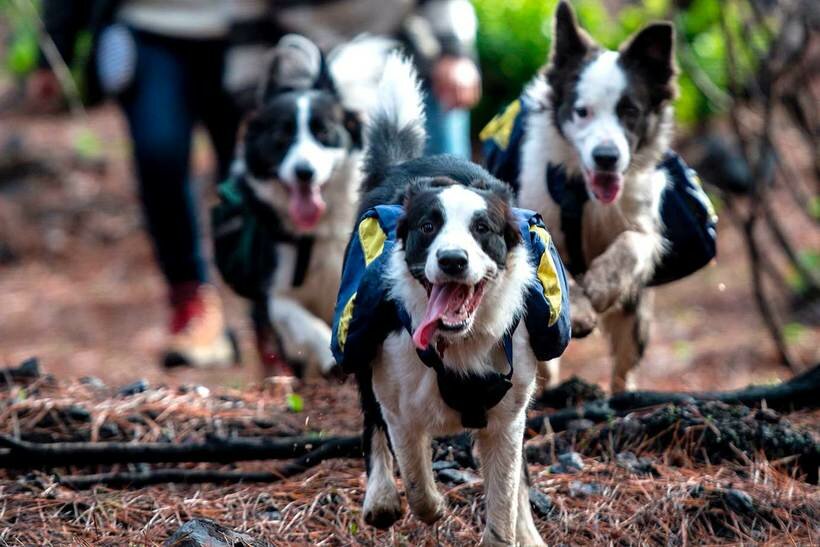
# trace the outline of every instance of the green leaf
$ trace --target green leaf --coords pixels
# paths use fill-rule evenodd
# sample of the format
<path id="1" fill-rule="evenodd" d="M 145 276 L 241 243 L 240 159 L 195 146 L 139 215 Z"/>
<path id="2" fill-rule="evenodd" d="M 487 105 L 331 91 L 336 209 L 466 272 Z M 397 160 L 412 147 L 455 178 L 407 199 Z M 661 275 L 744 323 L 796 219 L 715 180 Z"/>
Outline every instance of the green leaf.
<path id="1" fill-rule="evenodd" d="M 356 535 L 358 533 L 359 529 L 358 525 L 356 521 L 351 521 L 349 525 L 349 531 L 352 535 Z"/>
<path id="2" fill-rule="evenodd" d="M 788 344 L 796 344 L 800 342 L 806 334 L 807 330 L 805 326 L 797 322 L 791 322 L 783 325 L 783 334 Z"/>
<path id="3" fill-rule="evenodd" d="M 289 393 L 286 398 L 286 402 L 288 410 L 295 413 L 301 413 L 304 408 L 304 401 L 302 397 L 298 394 L 294 393 Z"/>

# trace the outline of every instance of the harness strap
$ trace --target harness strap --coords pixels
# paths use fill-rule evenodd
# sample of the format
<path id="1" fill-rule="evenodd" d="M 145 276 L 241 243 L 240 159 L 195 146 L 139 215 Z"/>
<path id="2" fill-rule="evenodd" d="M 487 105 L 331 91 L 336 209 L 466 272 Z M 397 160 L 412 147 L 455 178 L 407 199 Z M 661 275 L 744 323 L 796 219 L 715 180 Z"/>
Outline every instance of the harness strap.
<path id="1" fill-rule="evenodd" d="M 315 240 L 314 236 L 302 236 L 295 239 L 294 243 L 297 250 L 297 254 L 292 283 L 292 287 L 300 287 L 303 283 L 306 277 Z"/>
<path id="2" fill-rule="evenodd" d="M 436 372 L 440 395 L 447 406 L 460 413 L 462 427 L 479 429 L 487 426 L 487 411 L 496 406 L 512 386 L 513 364 L 512 336 L 507 332 L 501 341 L 510 369 L 506 375 L 496 372 L 483 375 L 472 373 L 464 374 L 446 367 L 436 350 L 431 346 L 424 350 L 417 349 L 417 354 L 423 363 Z M 399 318 L 408 333 L 412 335 L 412 327 L 409 315 L 401 306 L 397 306 Z M 509 332 L 513 332 L 518 323 L 517 319 Z"/>
<path id="3" fill-rule="evenodd" d="M 558 166 L 550 164 L 547 168 L 546 177 L 546 183 L 550 196 L 560 205 L 560 217 L 561 227 L 569 260 L 566 264 L 567 269 L 574 275 L 582 274 L 587 270 L 587 266 L 583 251 L 582 222 L 583 208 L 589 198 L 583 181 L 578 177 L 568 179 L 563 169 Z"/>

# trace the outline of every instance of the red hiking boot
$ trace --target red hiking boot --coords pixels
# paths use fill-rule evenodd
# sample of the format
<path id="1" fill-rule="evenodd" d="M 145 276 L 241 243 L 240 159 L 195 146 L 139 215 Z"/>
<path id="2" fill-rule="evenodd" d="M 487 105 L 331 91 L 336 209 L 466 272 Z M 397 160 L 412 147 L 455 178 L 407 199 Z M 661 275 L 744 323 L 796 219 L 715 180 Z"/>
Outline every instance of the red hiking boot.
<path id="1" fill-rule="evenodd" d="M 168 368 L 182 366 L 205 368 L 227 367 L 239 363 L 238 345 L 233 334 L 227 330 L 220 300 L 215 287 L 206 284 L 186 283 L 172 286 L 171 302 L 173 314 L 170 329 L 171 334 L 163 359 L 164 366 Z"/>

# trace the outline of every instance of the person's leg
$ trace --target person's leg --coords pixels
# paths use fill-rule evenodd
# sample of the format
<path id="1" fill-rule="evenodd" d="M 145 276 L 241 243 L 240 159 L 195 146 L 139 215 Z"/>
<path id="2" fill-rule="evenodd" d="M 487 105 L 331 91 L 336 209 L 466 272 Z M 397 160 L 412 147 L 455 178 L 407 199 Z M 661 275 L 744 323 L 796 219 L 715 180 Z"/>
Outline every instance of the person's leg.
<path id="1" fill-rule="evenodd" d="M 195 81 L 199 84 L 191 93 L 190 100 L 196 110 L 197 116 L 204 124 L 209 134 L 217 159 L 217 174 L 219 183 L 227 177 L 235 155 L 236 141 L 240 120 L 240 112 L 235 101 L 224 88 L 223 79 L 226 44 L 221 42 L 202 43 L 202 50 L 190 59 L 190 65 Z"/>
<path id="2" fill-rule="evenodd" d="M 436 154 L 453 154 L 471 160 L 470 125 L 470 117 L 468 111 L 460 109 L 445 111 L 428 86 L 426 90 L 425 100 L 426 126 L 428 137 L 425 153 L 429 155 Z"/>
<path id="3" fill-rule="evenodd" d="M 148 229 L 160 267 L 170 286 L 206 282 L 207 270 L 201 255 L 196 204 L 188 179 L 192 131 L 195 119 L 194 114 L 186 98 L 187 76 L 183 60 L 175 53 L 169 41 L 148 39 L 137 34 L 138 62 L 133 86 L 122 99 L 121 103 L 129 124 L 139 185 L 139 194 Z"/>
<path id="4" fill-rule="evenodd" d="M 165 366 L 191 365 L 196 366 L 220 366 L 232 364 L 239 358 L 235 345 L 226 331 L 219 298 L 214 287 L 207 285 L 207 267 L 202 255 L 197 214 L 197 203 L 189 181 L 189 166 L 192 134 L 196 116 L 188 97 L 190 88 L 198 84 L 192 80 L 184 55 L 179 54 L 190 44 L 138 34 L 136 38 L 138 58 L 134 84 L 120 101 L 129 123 L 142 206 L 160 267 L 169 285 L 170 300 L 173 312 L 169 338 L 163 359 Z"/>

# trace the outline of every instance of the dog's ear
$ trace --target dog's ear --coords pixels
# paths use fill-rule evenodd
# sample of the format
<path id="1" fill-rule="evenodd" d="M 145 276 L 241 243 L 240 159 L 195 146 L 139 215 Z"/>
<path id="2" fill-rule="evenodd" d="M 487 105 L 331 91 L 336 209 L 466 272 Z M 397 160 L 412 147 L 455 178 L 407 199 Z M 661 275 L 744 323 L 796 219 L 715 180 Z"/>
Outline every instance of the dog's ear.
<path id="1" fill-rule="evenodd" d="M 507 216 L 504 233 L 505 244 L 509 250 L 522 242 L 521 234 L 517 224 L 517 220 L 511 209 Z"/>
<path id="2" fill-rule="evenodd" d="M 648 25 L 640 31 L 628 42 L 621 48 L 621 63 L 626 67 L 640 73 L 645 77 L 649 87 L 653 106 L 657 106 L 664 101 L 674 98 L 676 94 L 674 79 L 676 73 L 674 51 L 675 37 L 673 24 L 666 22 L 659 22 Z"/>
<path id="3" fill-rule="evenodd" d="M 307 38 L 294 34 L 288 34 L 281 38 L 277 45 L 269 52 L 265 71 L 257 93 L 257 100 L 260 106 L 277 93 L 290 90 L 302 90 L 314 88 L 323 77 L 323 72 L 327 72 L 323 67 L 323 60 L 319 48 Z"/>
<path id="4" fill-rule="evenodd" d="M 573 9 L 566 0 L 562 0 L 557 7 L 554 18 L 553 26 L 550 64 L 557 68 L 565 66 L 574 60 L 584 57 L 593 45 L 592 41 L 584 31 L 578 27 Z"/>
<path id="5" fill-rule="evenodd" d="M 363 149 L 363 128 L 364 124 L 360 113 L 352 110 L 344 110 L 343 121 L 345 128 L 350 135 L 351 136 L 352 146 L 357 149 Z"/>

